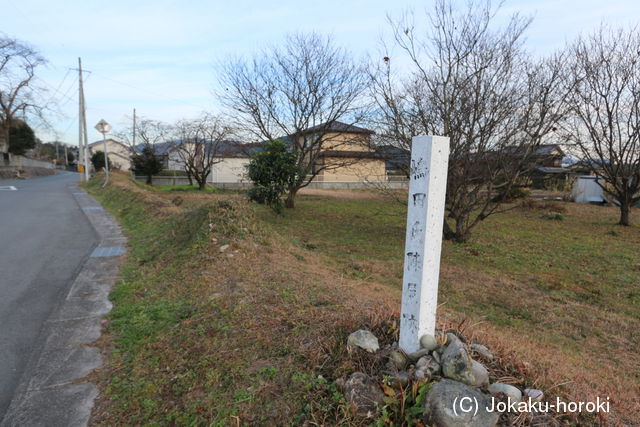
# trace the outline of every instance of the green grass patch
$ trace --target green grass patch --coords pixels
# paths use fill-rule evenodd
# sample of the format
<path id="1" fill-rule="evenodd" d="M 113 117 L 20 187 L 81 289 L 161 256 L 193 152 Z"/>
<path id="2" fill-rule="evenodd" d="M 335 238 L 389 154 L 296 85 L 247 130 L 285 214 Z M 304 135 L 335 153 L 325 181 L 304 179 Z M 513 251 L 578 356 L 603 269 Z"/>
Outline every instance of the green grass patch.
<path id="1" fill-rule="evenodd" d="M 515 334 L 530 336 L 581 359 L 588 370 L 591 364 L 603 366 L 602 355 L 607 354 L 612 373 L 622 374 L 640 361 L 637 351 L 629 355 L 628 348 L 640 348 L 640 304 L 640 228 L 615 226 L 616 208 L 565 203 L 566 213 L 541 217 L 539 211 L 518 208 L 489 218 L 476 228 L 470 241 L 463 244 L 444 241 L 439 301 L 444 309 L 489 322 L 499 328 L 507 328 Z M 347 200 L 329 197 L 301 196 L 294 209 L 277 216 L 261 206 L 255 207 L 258 217 L 297 246 L 326 256 L 350 277 L 382 283 L 399 289 L 402 284 L 406 208 L 398 202 L 382 200 Z M 635 220 L 640 223 L 640 211 L 634 213 Z"/>
<path id="2" fill-rule="evenodd" d="M 208 185 L 203 189 L 201 191 L 197 185 L 158 185 L 153 187 L 160 191 L 169 193 L 174 192 L 196 192 L 213 194 L 214 193 L 220 193 L 224 191 L 213 187 Z"/>
<path id="3" fill-rule="evenodd" d="M 180 207 L 175 206 L 166 192 L 114 176 L 112 184 L 103 190 L 95 180 L 85 186 L 120 222 L 128 239 L 128 253 L 120 272 L 121 278 L 109 296 L 113 304 L 105 337 L 111 350 L 108 362 L 95 379 L 102 391 L 93 422 L 105 425 L 230 425 L 239 420 L 250 425 L 277 425 L 314 420 L 319 412 L 321 419 L 344 417 L 342 400 L 335 401 L 335 384 L 317 380 L 316 367 L 326 364 L 323 347 L 308 347 L 307 342 L 345 342 L 348 331 L 359 328 L 357 324 L 335 331 L 331 322 L 345 322 L 345 316 L 324 306 L 337 304 L 331 295 L 319 301 L 318 295 L 327 293 L 263 261 L 257 242 L 268 241 L 261 233 L 250 209 L 238 198 L 214 195 L 210 199 L 186 195 Z M 243 258 L 243 252 L 256 251 L 251 257 Z M 219 249 L 224 245 L 230 246 L 225 252 Z M 298 378 L 308 378 L 309 382 L 299 382 Z M 339 349 L 347 355 L 342 344 Z"/>
<path id="4" fill-rule="evenodd" d="M 95 181 L 86 186 L 121 223 L 129 240 L 128 254 L 110 298 L 114 302 L 105 339 L 112 350 L 107 366 L 98 375 L 101 393 L 94 422 L 106 425 L 226 425 L 238 423 L 249 425 L 316 425 L 359 424 L 350 417 L 334 380 L 355 371 L 369 372 L 383 360 L 351 358 L 344 347 L 347 334 L 362 327 L 373 330 L 385 346 L 397 339 L 393 313 L 382 313 L 374 303 L 367 310 L 356 303 L 348 288 L 335 287 L 335 283 L 352 280 L 354 293 L 367 292 L 363 287 L 380 283 L 396 289 L 401 286 L 406 210 L 400 203 L 382 200 L 349 200 L 315 196 L 300 196 L 296 209 L 277 216 L 266 207 L 254 205 L 250 209 L 238 196 L 182 190 L 181 205 L 172 204 L 175 191 L 127 182 L 117 176 L 105 190 Z M 483 222 L 467 244 L 444 243 L 440 298 L 444 310 L 487 322 L 500 329 L 554 346 L 553 357 L 592 369 L 605 369 L 614 378 L 623 378 L 630 391 L 640 380 L 629 376 L 638 364 L 640 317 L 640 229 L 614 226 L 615 211 L 608 208 L 568 205 L 562 221 L 540 218 L 540 211 L 516 209 Z M 388 407 L 381 420 L 400 423 L 399 412 L 411 418 L 426 390 L 416 390 L 411 396 Z"/>

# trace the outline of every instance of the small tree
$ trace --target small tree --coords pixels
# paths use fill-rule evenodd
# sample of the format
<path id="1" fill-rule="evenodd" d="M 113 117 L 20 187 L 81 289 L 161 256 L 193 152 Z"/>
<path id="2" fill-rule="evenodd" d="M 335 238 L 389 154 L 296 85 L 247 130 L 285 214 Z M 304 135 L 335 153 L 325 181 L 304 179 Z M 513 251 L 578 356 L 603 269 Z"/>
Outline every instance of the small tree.
<path id="1" fill-rule="evenodd" d="M 104 152 L 100 151 L 95 151 L 92 155 L 90 160 L 95 170 L 98 171 L 104 168 L 105 166 L 105 157 Z"/>
<path id="2" fill-rule="evenodd" d="M 572 94 L 572 114 L 564 126 L 565 137 L 573 146 L 577 147 L 586 160 L 585 164 L 604 182 L 602 189 L 618 202 L 620 207 L 620 225 L 630 226 L 630 209 L 640 201 L 640 64 L 638 57 L 640 50 L 640 32 L 637 28 L 627 31 L 602 27 L 592 35 L 579 38 L 571 47 L 572 57 L 571 70 L 566 80 Z"/>
<path id="3" fill-rule="evenodd" d="M 140 153 L 137 153 L 132 156 L 132 166 L 135 173 L 146 176 L 146 183 L 151 186 L 152 183 L 152 176 L 161 172 L 164 166 L 161 158 L 156 155 L 153 145 L 146 143 Z"/>
<path id="4" fill-rule="evenodd" d="M 6 37 L 0 34 L 0 133 L 0 151 L 4 150 L 2 142 L 10 139 L 10 131 L 16 124 L 18 114 L 24 115 L 29 112 L 39 114 L 44 107 L 36 101 L 36 96 L 44 91 L 37 85 L 36 76 L 36 69 L 46 63 L 45 59 L 40 55 L 38 51 L 27 43 L 22 41 Z"/>
<path id="5" fill-rule="evenodd" d="M 156 157 L 155 144 L 161 143 L 167 140 L 171 130 L 171 126 L 163 122 L 139 116 L 136 127 L 130 131 L 128 130 L 114 133 L 123 143 L 129 147 L 130 155 L 132 160 L 143 152 L 146 147 L 150 147 Z M 130 169 L 135 170 L 133 163 Z M 143 171 L 139 173 L 146 175 Z M 151 184 L 149 178 L 147 183 Z M 152 157 L 147 160 L 152 161 Z"/>
<path id="6" fill-rule="evenodd" d="M 21 122 L 9 129 L 9 152 L 15 155 L 24 155 L 27 151 L 36 147 L 37 140 L 34 131 L 25 122 Z"/>
<path id="7" fill-rule="evenodd" d="M 303 171 L 298 180 L 289 184 L 286 208 L 294 208 L 296 193 L 311 182 L 315 176 L 327 169 L 335 169 L 353 162 L 349 159 L 324 163 L 320 162 L 323 150 L 338 150 L 339 144 L 345 146 L 361 143 L 358 137 L 351 141 L 340 141 L 332 129 L 336 122 L 344 122 L 350 125 L 359 124 L 366 113 L 365 102 L 362 95 L 367 86 L 366 72 L 362 64 L 358 63 L 350 52 L 337 46 L 330 37 L 324 37 L 316 33 L 288 35 L 284 44 L 257 55 L 250 60 L 226 61 L 220 74 L 220 82 L 225 90 L 221 95 L 221 100 L 230 109 L 236 127 L 261 139 L 272 140 L 287 137 L 291 143 L 291 149 L 296 155 L 297 166 Z"/>
<path id="8" fill-rule="evenodd" d="M 254 155 L 247 168 L 249 177 L 255 186 L 249 190 L 249 198 L 257 202 L 269 205 L 275 212 L 282 213 L 283 205 L 282 197 L 289 188 L 298 180 L 301 173 L 301 169 L 297 164 L 297 154 L 291 151 L 286 143 L 276 139 L 265 144 L 264 150 Z"/>
<path id="9" fill-rule="evenodd" d="M 231 132 L 231 128 L 217 116 L 210 114 L 205 114 L 195 120 L 181 120 L 173 127 L 176 135 L 175 150 L 183 164 L 191 184 L 192 179 L 197 182 L 199 190 L 204 190 L 209 176 L 213 170 L 213 166 L 222 161 L 219 151 L 221 146 Z"/>
<path id="10" fill-rule="evenodd" d="M 566 90 L 561 86 L 563 57 L 557 56 L 534 62 L 523 48 L 523 35 L 531 21 L 516 14 L 501 28 L 494 23 L 497 11 L 489 0 L 470 1 L 465 9 L 456 10 L 454 0 L 436 0 L 432 10 L 425 19 L 415 20 L 411 13 L 391 23 L 395 41 L 409 61 L 401 63 L 405 74 L 401 76 L 391 70 L 392 59 L 385 55 L 383 63 L 372 72 L 371 91 L 377 106 L 377 118 L 381 138 L 407 152 L 411 150 L 412 136 L 424 134 L 449 136 L 451 149 L 447 181 L 446 219 L 444 223 L 444 237 L 459 242 L 466 242 L 477 223 L 505 209 L 502 204 L 520 179 L 526 176 L 532 156 L 538 146 L 553 135 L 556 125 L 566 112 Z"/>

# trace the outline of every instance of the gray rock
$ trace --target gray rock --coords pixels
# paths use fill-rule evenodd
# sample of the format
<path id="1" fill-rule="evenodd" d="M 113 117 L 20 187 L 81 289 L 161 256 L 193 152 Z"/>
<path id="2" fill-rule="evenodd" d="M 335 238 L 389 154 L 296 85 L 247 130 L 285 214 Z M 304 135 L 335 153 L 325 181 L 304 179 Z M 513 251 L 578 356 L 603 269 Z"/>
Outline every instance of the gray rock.
<path id="1" fill-rule="evenodd" d="M 517 403 L 522 400 L 522 392 L 517 388 L 513 386 L 508 384 L 499 383 L 495 383 L 488 386 L 488 391 L 493 394 L 497 394 L 501 393 L 505 395 L 513 402 Z"/>
<path id="2" fill-rule="evenodd" d="M 416 368 L 420 368 L 427 365 L 429 361 L 430 357 L 426 356 L 422 357 L 416 362 Z"/>
<path id="3" fill-rule="evenodd" d="M 494 360 L 495 358 L 493 354 L 491 353 L 487 347 L 481 344 L 473 343 L 470 347 L 471 350 L 477 354 L 483 359 L 486 361 L 490 362 Z"/>
<path id="4" fill-rule="evenodd" d="M 422 348 L 428 350 L 428 351 L 432 351 L 438 348 L 440 344 L 439 343 L 438 341 L 433 335 L 429 334 L 424 334 L 420 339 L 420 344 Z"/>
<path id="5" fill-rule="evenodd" d="M 417 351 L 416 352 L 407 354 L 407 357 L 413 362 L 417 361 L 420 358 L 429 354 L 429 350 L 425 349 L 421 349 Z"/>
<path id="6" fill-rule="evenodd" d="M 350 410 L 355 416 L 362 417 L 371 418 L 375 417 L 383 403 L 384 394 L 380 386 L 374 380 L 364 373 L 356 372 L 351 375 L 344 385 L 345 394 L 346 398 L 350 405 Z"/>
<path id="7" fill-rule="evenodd" d="M 475 380 L 472 369 L 473 363 L 464 346 L 458 339 L 452 341 L 445 349 L 441 359 L 442 369 L 443 375 L 448 378 L 461 382 L 468 385 L 475 385 Z"/>
<path id="8" fill-rule="evenodd" d="M 347 347 L 358 347 L 363 349 L 371 353 L 375 352 L 379 349 L 379 345 L 378 340 L 370 331 L 364 330 L 358 330 L 349 335 L 347 342 Z"/>
<path id="9" fill-rule="evenodd" d="M 423 420 L 426 425 L 435 425 L 439 427 L 493 427 L 498 422 L 499 414 L 487 411 L 492 407 L 490 398 L 477 390 L 456 381 L 445 379 L 434 385 L 427 394 L 424 405 L 426 410 L 423 416 Z"/>
<path id="10" fill-rule="evenodd" d="M 441 364 L 441 352 L 440 354 L 437 350 L 432 352 L 432 355 L 436 362 L 439 362 L 437 363 Z"/>
<path id="11" fill-rule="evenodd" d="M 459 342 L 460 340 L 458 336 L 450 332 L 446 334 L 447 341 L 446 339 L 446 345 L 448 345 L 452 343 L 457 341 Z"/>
<path id="12" fill-rule="evenodd" d="M 436 361 L 434 357 L 424 356 L 418 360 L 416 364 L 416 368 L 424 370 L 428 377 L 440 374 L 440 370 L 441 368 L 440 364 Z"/>
<path id="13" fill-rule="evenodd" d="M 408 362 L 406 355 L 402 351 L 398 350 L 393 350 L 389 355 L 390 370 L 391 369 L 401 370 L 404 369 Z"/>
<path id="14" fill-rule="evenodd" d="M 472 359 L 472 371 L 474 379 L 475 380 L 473 385 L 476 387 L 485 387 L 489 385 L 489 374 L 485 366 L 478 362 Z"/>
<path id="15" fill-rule="evenodd" d="M 544 394 L 541 390 L 528 388 L 524 390 L 523 394 L 523 398 L 527 399 L 531 399 L 532 402 L 541 402 L 544 396 Z"/>
<path id="16" fill-rule="evenodd" d="M 426 367 L 420 367 L 415 370 L 413 374 L 414 379 L 418 381 L 419 381 L 431 378 L 430 377 L 429 373 L 426 371 Z"/>

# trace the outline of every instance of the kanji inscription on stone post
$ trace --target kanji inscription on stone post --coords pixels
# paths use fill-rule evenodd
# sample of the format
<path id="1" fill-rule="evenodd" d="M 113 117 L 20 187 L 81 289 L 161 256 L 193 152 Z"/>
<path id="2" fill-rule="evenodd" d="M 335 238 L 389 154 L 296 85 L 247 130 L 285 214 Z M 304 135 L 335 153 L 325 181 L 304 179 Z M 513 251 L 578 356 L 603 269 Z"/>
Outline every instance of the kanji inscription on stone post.
<path id="1" fill-rule="evenodd" d="M 437 299 L 443 227 L 449 151 L 449 138 L 437 136 L 415 136 L 412 142 L 405 251 L 399 347 L 409 354 L 420 349 L 420 337 L 425 334 L 434 334 L 435 330 Z"/>

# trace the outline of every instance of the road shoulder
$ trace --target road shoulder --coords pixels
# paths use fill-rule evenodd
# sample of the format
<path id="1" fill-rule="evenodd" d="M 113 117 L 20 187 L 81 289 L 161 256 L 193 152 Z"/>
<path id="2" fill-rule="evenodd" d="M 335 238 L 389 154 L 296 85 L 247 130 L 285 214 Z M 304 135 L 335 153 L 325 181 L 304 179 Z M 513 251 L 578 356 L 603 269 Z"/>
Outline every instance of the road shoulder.
<path id="1" fill-rule="evenodd" d="M 95 385 L 81 379 L 103 364 L 99 348 L 89 346 L 101 336 L 102 317 L 110 311 L 112 306 L 108 297 L 117 275 L 122 256 L 125 250 L 126 240 L 114 218 L 93 198 L 77 187 L 72 187 L 73 195 L 98 235 L 99 243 L 83 264 L 70 287 L 65 299 L 47 321 L 40 336 L 44 345 L 40 353 L 33 356 L 22 378 L 4 419 L 0 423 L 0 427 L 17 426 L 84 426 L 88 424 L 95 399 L 99 394 Z"/>

